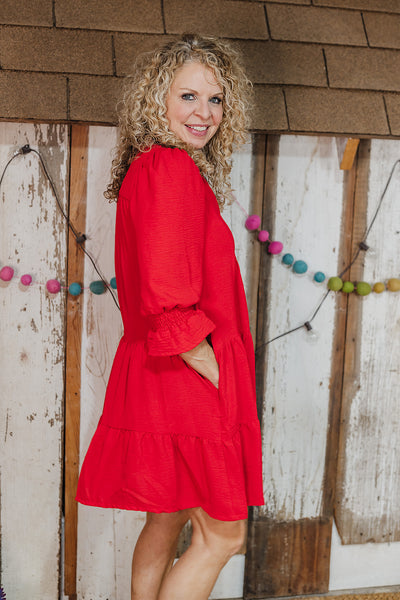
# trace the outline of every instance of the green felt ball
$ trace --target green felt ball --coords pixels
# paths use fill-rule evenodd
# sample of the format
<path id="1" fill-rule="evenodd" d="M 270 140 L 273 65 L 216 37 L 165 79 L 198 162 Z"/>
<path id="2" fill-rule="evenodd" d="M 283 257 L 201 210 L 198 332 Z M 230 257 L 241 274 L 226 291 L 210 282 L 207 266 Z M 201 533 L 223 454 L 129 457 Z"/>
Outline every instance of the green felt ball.
<path id="1" fill-rule="evenodd" d="M 342 279 L 340 277 L 334 276 L 335 277 L 331 277 L 328 281 L 328 288 L 333 291 L 338 291 L 342 289 L 343 283 Z"/>
<path id="2" fill-rule="evenodd" d="M 358 282 L 356 287 L 356 291 L 358 295 L 363 296 L 365 296 L 371 293 L 372 289 L 370 285 L 366 282 Z"/>
<path id="3" fill-rule="evenodd" d="M 106 290 L 106 286 L 102 280 L 97 280 L 99 281 L 93 281 L 90 285 L 90 291 L 94 294 L 99 295 L 103 294 Z"/>
<path id="4" fill-rule="evenodd" d="M 116 277 L 112 277 L 110 281 L 111 288 L 113 289 L 117 289 L 117 286 Z"/>
<path id="5" fill-rule="evenodd" d="M 346 293 L 352 293 L 354 290 L 354 285 L 353 283 L 349 281 L 345 281 L 343 284 L 342 291 Z"/>

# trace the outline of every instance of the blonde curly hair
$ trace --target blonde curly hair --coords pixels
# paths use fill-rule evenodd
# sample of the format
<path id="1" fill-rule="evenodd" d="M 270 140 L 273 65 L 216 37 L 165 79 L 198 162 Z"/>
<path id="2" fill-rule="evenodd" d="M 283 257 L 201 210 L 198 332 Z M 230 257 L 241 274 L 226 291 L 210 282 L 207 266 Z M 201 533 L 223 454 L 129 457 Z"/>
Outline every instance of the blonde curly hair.
<path id="1" fill-rule="evenodd" d="M 210 37 L 204 37 L 194 34 L 186 34 L 179 40 L 171 42 L 150 53 L 143 54 L 137 61 L 133 76 L 127 76 L 119 114 L 119 127 L 120 137 L 112 167 L 112 179 L 104 194 L 110 201 L 117 200 L 119 190 L 130 164 L 137 154 L 149 150 L 154 144 L 181 148 L 188 152 L 214 191 L 221 209 L 226 199 L 230 200 L 230 185 L 231 157 L 233 151 L 246 140 L 249 108 L 252 86 L 244 72 L 238 52 L 224 41 Z M 217 132 L 203 149 L 196 149 L 178 139 L 169 129 L 166 103 L 169 90 L 177 70 L 188 62 L 198 62 L 211 69 L 216 79 L 223 89 L 223 117 Z"/>

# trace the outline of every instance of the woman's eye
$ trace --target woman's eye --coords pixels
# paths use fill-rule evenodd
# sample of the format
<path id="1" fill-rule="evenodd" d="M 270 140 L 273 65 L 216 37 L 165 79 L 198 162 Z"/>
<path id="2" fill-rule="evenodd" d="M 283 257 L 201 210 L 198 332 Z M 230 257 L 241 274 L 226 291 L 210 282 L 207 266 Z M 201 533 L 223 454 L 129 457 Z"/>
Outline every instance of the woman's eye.
<path id="1" fill-rule="evenodd" d="M 222 99 L 219 97 L 213 97 L 210 99 L 211 103 L 216 104 L 220 104 L 222 103 Z"/>
<path id="2" fill-rule="evenodd" d="M 189 101 L 194 99 L 194 94 L 186 93 L 182 95 L 182 99 L 185 100 L 189 100 Z"/>

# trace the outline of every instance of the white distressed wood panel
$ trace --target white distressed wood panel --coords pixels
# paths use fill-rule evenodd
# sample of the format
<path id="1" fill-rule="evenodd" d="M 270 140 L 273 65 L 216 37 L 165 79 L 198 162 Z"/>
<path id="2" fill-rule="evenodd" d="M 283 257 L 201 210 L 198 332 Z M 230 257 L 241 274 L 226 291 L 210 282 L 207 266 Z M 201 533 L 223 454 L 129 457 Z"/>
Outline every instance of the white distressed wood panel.
<path id="1" fill-rule="evenodd" d="M 319 338 L 314 343 L 305 328 L 273 342 L 268 346 L 263 421 L 263 437 L 264 477 L 266 506 L 263 512 L 276 520 L 288 521 L 320 516 L 325 460 L 332 350 L 335 316 L 335 296 L 330 295 L 312 324 Z M 280 256 L 271 257 L 271 276 L 265 291 L 269 296 L 268 315 L 269 323 L 268 340 L 309 320 L 327 288 L 312 281 L 313 274 L 320 269 L 328 275 L 337 275 L 337 260 L 341 226 L 343 173 L 339 169 L 335 139 L 326 137 L 283 136 L 280 140 L 277 176 L 275 221 L 273 225 L 274 237 L 284 243 L 284 251 L 293 254 L 295 260 L 301 259 L 307 262 L 310 271 L 300 277 L 282 264 Z"/>
<path id="2" fill-rule="evenodd" d="M 354 381 L 346 381 L 344 392 L 349 413 L 345 428 L 345 441 L 340 459 L 342 478 L 339 482 L 341 504 L 337 511 L 338 528 L 344 543 L 354 543 L 400 541 L 400 456 L 399 452 L 400 434 L 400 407 L 398 391 L 400 387 L 400 306 L 399 293 L 385 292 L 381 294 L 372 294 L 360 300 L 362 304 L 358 335 L 359 361 L 359 372 L 354 374 Z M 368 251 L 365 256 L 364 279 L 372 283 L 400 276 L 400 167 L 397 166 L 395 173 L 367 242 L 375 251 L 374 256 Z M 400 158 L 400 141 L 373 140 L 371 145 L 367 221 L 371 221 L 381 195 L 394 162 Z"/>
<path id="3" fill-rule="evenodd" d="M 256 204 L 259 203 L 261 208 L 261 199 L 256 199 L 254 193 L 254 150 L 255 144 L 254 137 L 249 136 L 248 141 L 233 155 L 231 180 L 235 201 L 231 205 L 226 204 L 222 213 L 224 219 L 232 231 L 235 241 L 235 249 L 244 284 L 249 311 L 250 324 L 254 338 L 256 325 L 257 307 L 256 288 L 254 284 L 254 279 L 258 280 L 258 271 L 255 271 L 255 262 L 258 270 L 259 244 L 255 234 L 249 233 L 245 226 L 246 216 L 257 212 Z"/>
<path id="4" fill-rule="evenodd" d="M 133 549 L 144 522 L 145 513 L 80 506 L 78 520 L 78 599 L 83 600 L 125 600 L 129 597 L 131 562 Z M 106 385 L 116 348 L 123 331 L 119 314 L 109 295 L 97 296 L 85 293 L 84 330 L 82 345 L 81 432 L 80 453 L 83 458 L 100 416 L 102 409 Z M 91 127 L 89 135 L 87 211 L 87 248 L 97 260 L 105 276 L 109 278 L 113 275 L 115 205 L 109 205 L 102 195 L 108 182 L 111 163 L 111 151 L 116 143 L 116 129 L 104 127 Z M 247 281 L 246 272 L 247 265 L 251 263 L 251 253 L 254 241 L 244 227 L 244 215 L 236 204 L 225 209 L 224 216 L 234 233 L 239 263 Z M 251 176 L 252 170 L 251 141 L 234 158 L 233 182 L 242 206 L 249 212 L 251 203 Z M 229 598 L 242 596 L 244 556 L 237 556 L 226 566 L 217 583 L 212 598 Z M 85 285 L 98 278 L 89 263 L 85 265 Z"/>
<path id="5" fill-rule="evenodd" d="M 93 598 L 97 600 L 118 600 L 128 598 L 130 594 L 130 584 L 129 565 L 135 541 L 143 523 L 143 516 L 139 513 L 78 505 L 78 552 L 77 585 L 78 598 L 85 600 Z M 86 290 L 84 301 L 83 333 L 82 344 L 81 409 L 80 454 L 82 461 L 101 414 L 106 386 L 115 352 L 122 333 L 122 324 L 120 314 L 109 293 L 97 296 Z M 103 195 L 110 178 L 112 151 L 117 141 L 116 129 L 107 127 L 90 127 L 89 135 L 87 197 L 86 219 L 87 249 L 96 261 L 103 275 L 109 280 L 114 276 L 114 233 L 116 205 L 107 201 Z M 85 265 L 85 288 L 93 281 L 100 279 L 87 259 Z"/>
<path id="6" fill-rule="evenodd" d="M 61 496 L 65 293 L 52 296 L 36 283 L 55 278 L 65 282 L 66 268 L 66 226 L 36 155 L 18 156 L 7 169 L 0 194 L 0 266 L 9 265 L 15 269 L 15 278 L 9 283 L 0 283 L 0 392 L 1 546 L 1 581 L 8 598 L 15 600 L 37 599 L 54 600 L 59 596 Z M 16 149 L 28 143 L 42 153 L 65 209 L 68 156 L 67 126 L 0 123 L 0 167 L 1 171 Z M 19 276 L 30 272 L 35 283 L 27 289 L 19 285 Z"/>

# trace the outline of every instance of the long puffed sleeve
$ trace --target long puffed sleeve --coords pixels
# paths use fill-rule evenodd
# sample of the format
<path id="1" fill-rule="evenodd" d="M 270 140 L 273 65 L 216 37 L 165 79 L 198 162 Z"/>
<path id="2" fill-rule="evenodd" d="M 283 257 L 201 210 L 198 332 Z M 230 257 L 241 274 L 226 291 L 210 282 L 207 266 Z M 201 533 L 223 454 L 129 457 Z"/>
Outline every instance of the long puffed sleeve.
<path id="1" fill-rule="evenodd" d="M 168 356 L 187 351 L 199 344 L 215 327 L 212 321 L 197 306 L 201 293 L 203 281 L 203 256 L 206 221 L 204 183 L 198 168 L 186 152 L 180 149 L 156 147 L 148 155 L 144 154 L 138 158 L 135 194 L 136 201 L 131 205 L 131 216 L 136 238 L 139 272 L 139 283 L 142 313 L 148 317 L 151 325 L 147 340 L 149 354 L 156 356 Z"/>

